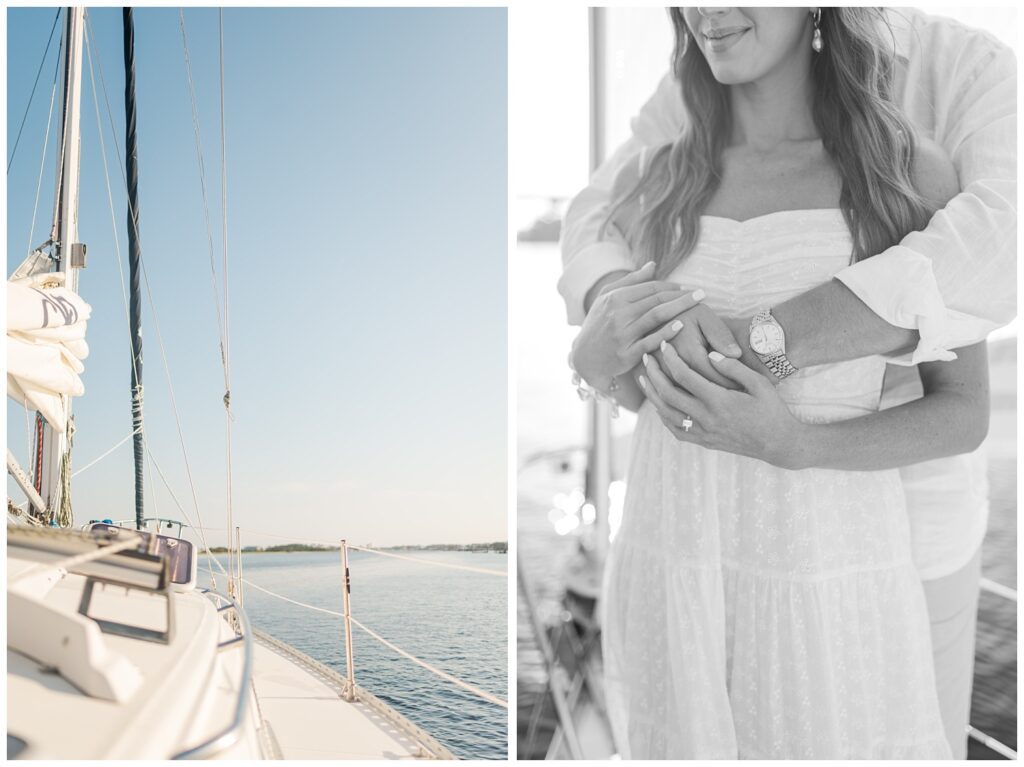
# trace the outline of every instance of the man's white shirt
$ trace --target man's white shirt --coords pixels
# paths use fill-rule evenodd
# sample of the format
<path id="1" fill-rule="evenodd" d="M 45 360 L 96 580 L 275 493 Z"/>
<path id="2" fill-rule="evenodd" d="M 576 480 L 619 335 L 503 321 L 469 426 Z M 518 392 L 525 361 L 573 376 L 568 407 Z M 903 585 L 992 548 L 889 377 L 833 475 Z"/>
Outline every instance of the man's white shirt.
<path id="1" fill-rule="evenodd" d="M 896 47 L 896 100 L 920 133 L 943 146 L 957 170 L 961 191 L 919 232 L 911 233 L 898 244 L 835 275 L 874 312 L 892 325 L 919 331 L 920 342 L 913 351 L 888 357 L 889 362 L 903 366 L 956 358 L 952 350 L 981 340 L 1016 316 L 1016 58 L 1011 50 L 988 34 L 945 18 L 928 16 L 911 8 L 887 11 Z M 661 145 L 677 137 L 687 118 L 677 82 L 668 74 L 631 124 L 633 135 L 592 175 L 589 186 L 573 199 L 565 218 L 562 237 L 563 274 L 558 284 L 572 325 L 584 321 L 584 297 L 597 281 L 612 272 L 636 269 L 624 237 L 611 225 L 602 240 L 599 234 L 607 213 L 613 181 L 620 167 L 644 147 Z M 915 564 L 925 580 L 949 575 L 968 563 L 984 536 L 988 510 L 984 459 L 980 452 L 901 468 L 911 522 Z M 883 406 L 891 406 L 920 396 L 918 376 L 888 375 Z"/>

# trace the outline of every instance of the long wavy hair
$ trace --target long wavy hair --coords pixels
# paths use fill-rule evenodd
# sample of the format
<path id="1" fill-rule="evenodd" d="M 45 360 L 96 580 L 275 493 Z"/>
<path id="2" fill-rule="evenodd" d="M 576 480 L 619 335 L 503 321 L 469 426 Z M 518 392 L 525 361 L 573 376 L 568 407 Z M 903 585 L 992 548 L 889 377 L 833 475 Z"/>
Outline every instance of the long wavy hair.
<path id="1" fill-rule="evenodd" d="M 884 17 L 880 9 L 859 7 L 821 8 L 820 27 L 824 44 L 823 52 L 812 56 L 813 118 L 826 152 L 838 170 L 842 182 L 839 206 L 854 240 L 851 261 L 859 261 L 898 243 L 907 233 L 927 226 L 932 210 L 914 187 L 911 174 L 915 143 L 912 126 L 893 101 L 894 70 L 891 40 L 887 48 L 879 26 Z M 722 154 L 731 133 L 732 121 L 728 87 L 718 82 L 678 8 L 669 10 L 676 37 L 671 63 L 689 119 L 678 138 L 653 150 L 637 186 L 614 202 L 604 228 L 623 207 L 643 200 L 642 210 L 627 233 L 638 264 L 656 260 L 658 277 L 664 278 L 691 252 L 699 237 L 700 216 L 720 184 Z"/>

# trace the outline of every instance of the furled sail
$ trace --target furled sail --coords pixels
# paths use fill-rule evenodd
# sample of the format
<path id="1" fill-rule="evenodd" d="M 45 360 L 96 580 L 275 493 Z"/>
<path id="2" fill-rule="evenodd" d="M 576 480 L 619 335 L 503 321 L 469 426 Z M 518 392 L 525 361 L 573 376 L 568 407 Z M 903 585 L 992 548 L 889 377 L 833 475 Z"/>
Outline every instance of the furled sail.
<path id="1" fill-rule="evenodd" d="M 7 285 L 7 395 L 29 409 L 38 410 L 57 432 L 64 433 L 66 426 L 66 397 L 83 395 L 85 389 L 79 375 L 85 370 L 82 361 L 89 355 L 85 338 L 86 324 L 92 309 L 79 295 L 64 287 L 64 273 L 51 272 L 10 280 Z"/>

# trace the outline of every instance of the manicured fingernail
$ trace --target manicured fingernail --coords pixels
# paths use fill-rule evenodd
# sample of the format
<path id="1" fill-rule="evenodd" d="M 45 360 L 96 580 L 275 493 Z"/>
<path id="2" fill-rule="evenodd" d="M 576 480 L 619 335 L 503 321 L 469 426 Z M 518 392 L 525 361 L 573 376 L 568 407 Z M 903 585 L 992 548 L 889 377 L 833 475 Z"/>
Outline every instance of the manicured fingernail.
<path id="1" fill-rule="evenodd" d="M 716 351 L 711 351 L 708 355 L 709 359 L 715 362 L 720 362 L 725 358 L 722 354 Z"/>
<path id="2" fill-rule="evenodd" d="M 691 297 L 695 301 L 700 301 L 704 299 L 706 295 L 705 291 L 702 289 L 698 289 L 693 292 Z"/>
<path id="3" fill-rule="evenodd" d="M 660 348 L 662 352 L 666 352 L 668 349 L 669 345 L 667 341 L 666 340 L 662 340 L 660 346 Z"/>
<path id="4" fill-rule="evenodd" d="M 670 328 L 673 332 L 678 333 L 683 327 L 683 321 L 677 320 L 671 324 Z"/>
<path id="5" fill-rule="evenodd" d="M 642 376 L 638 376 L 638 381 L 641 387 L 641 388 L 646 389 L 647 387 L 647 382 L 644 376 L 640 375 Z"/>
<path id="6" fill-rule="evenodd" d="M 655 265 L 655 261 L 649 261 L 642 266 L 641 269 L 646 269 Z"/>
<path id="7" fill-rule="evenodd" d="M 730 355 L 740 355 L 742 351 L 740 347 L 736 344 L 731 344 L 726 348 Z"/>
<path id="8" fill-rule="evenodd" d="M 642 361 L 645 366 L 648 364 L 648 355 L 649 354 L 645 353 L 642 356 Z"/>

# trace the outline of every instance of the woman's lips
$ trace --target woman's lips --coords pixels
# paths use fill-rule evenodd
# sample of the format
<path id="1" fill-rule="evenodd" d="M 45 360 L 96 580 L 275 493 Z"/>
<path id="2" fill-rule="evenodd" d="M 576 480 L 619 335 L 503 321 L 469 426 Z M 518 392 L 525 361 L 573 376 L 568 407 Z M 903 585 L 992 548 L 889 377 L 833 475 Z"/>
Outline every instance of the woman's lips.
<path id="1" fill-rule="evenodd" d="M 749 29 L 744 28 L 734 30 L 724 29 L 715 31 L 714 36 L 710 36 L 705 32 L 706 49 L 715 53 L 720 53 L 728 50 L 736 44 Z"/>

